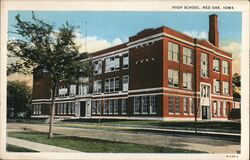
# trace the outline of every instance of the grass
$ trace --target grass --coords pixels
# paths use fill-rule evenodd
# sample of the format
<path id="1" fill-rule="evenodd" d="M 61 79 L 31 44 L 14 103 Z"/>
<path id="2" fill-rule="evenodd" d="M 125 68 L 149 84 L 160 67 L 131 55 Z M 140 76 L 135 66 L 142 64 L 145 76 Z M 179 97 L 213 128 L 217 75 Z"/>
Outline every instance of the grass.
<path id="1" fill-rule="evenodd" d="M 58 146 L 60 147 L 67 148 L 84 152 L 90 152 L 111 153 L 203 153 L 201 152 L 192 150 L 180 149 L 173 148 L 167 147 L 163 147 L 147 145 L 135 144 L 129 143 L 117 142 L 105 140 L 94 139 L 78 137 L 70 136 L 57 135 L 53 138 L 52 139 L 48 139 L 46 133 L 34 132 L 10 132 L 9 131 L 8 136 L 27 140 L 45 144 Z"/>
<path id="2" fill-rule="evenodd" d="M 106 125 L 123 126 L 133 126 L 148 127 L 167 128 L 172 128 L 195 129 L 195 122 L 185 121 L 187 122 L 173 121 L 168 121 L 168 122 L 152 120 L 122 120 L 102 119 L 101 122 L 102 125 Z M 196 123 L 196 127 L 199 129 L 211 129 L 220 131 L 233 132 L 240 132 L 241 128 L 241 124 L 238 122 L 225 122 L 207 121 L 199 121 Z M 61 124 L 65 124 L 63 123 L 67 122 L 82 124 L 98 124 L 98 119 L 75 119 L 73 120 L 65 120 L 61 122 L 59 123 Z"/>
<path id="3" fill-rule="evenodd" d="M 6 149 L 8 152 L 38 152 L 30 149 L 28 149 L 14 145 L 7 144 Z"/>

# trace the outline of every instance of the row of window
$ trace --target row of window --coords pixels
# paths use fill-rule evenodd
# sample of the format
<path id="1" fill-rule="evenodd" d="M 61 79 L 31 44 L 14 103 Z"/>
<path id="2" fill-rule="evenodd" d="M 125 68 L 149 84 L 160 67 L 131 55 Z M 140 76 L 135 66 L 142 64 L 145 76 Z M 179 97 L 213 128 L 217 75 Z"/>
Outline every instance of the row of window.
<path id="1" fill-rule="evenodd" d="M 105 73 L 116 71 L 120 69 L 120 59 L 119 55 L 117 55 L 107 58 L 104 60 L 105 64 Z M 94 75 L 101 74 L 102 74 L 102 60 L 98 60 L 98 61 L 93 62 L 94 66 Z M 123 60 L 123 64 L 122 68 L 124 69 L 128 69 L 129 67 L 129 57 L 128 53 L 126 53 L 122 55 Z"/>
<path id="2" fill-rule="evenodd" d="M 134 97 L 134 114 L 156 114 L 156 97 L 154 96 L 142 96 L 138 97 Z"/>
<path id="3" fill-rule="evenodd" d="M 40 115 L 41 113 L 41 104 L 34 104 L 33 107 L 33 114 Z"/>
<path id="4" fill-rule="evenodd" d="M 105 88 L 104 89 L 105 93 L 109 93 L 116 92 L 120 90 L 119 84 L 120 80 L 119 77 L 111 77 L 113 78 L 109 78 L 105 79 L 105 83 L 104 84 Z M 95 81 L 94 82 L 93 89 L 93 93 L 96 94 L 101 93 L 102 83 L 102 81 L 101 80 L 97 80 Z M 127 90 L 128 92 L 129 82 L 129 76 L 127 75 L 122 77 L 122 91 L 126 92 Z"/>
<path id="5" fill-rule="evenodd" d="M 178 96 L 169 96 L 168 99 L 168 110 L 169 114 L 174 114 L 179 115 L 180 113 L 181 108 L 180 101 L 180 97 Z M 184 114 L 191 115 L 195 114 L 194 113 L 194 99 L 192 98 L 184 97 L 183 100 L 183 110 Z"/>
<path id="6" fill-rule="evenodd" d="M 75 114 L 75 102 L 69 102 L 65 103 L 57 103 L 56 106 L 56 114 L 59 115 L 74 114 Z"/>
<path id="7" fill-rule="evenodd" d="M 213 84 L 214 82 L 214 93 L 218 93 L 217 94 L 221 93 L 220 88 L 221 88 L 220 85 L 220 80 L 214 79 Z M 225 95 L 229 95 L 229 82 L 227 82 L 223 81 L 223 94 Z"/>
<path id="8" fill-rule="evenodd" d="M 101 100 L 92 101 L 92 115 L 98 115 L 102 114 L 105 115 L 109 114 L 107 115 L 119 114 L 119 100 L 117 99 L 112 99 L 108 100 L 105 100 L 101 101 Z M 127 114 L 127 99 L 122 99 L 121 102 L 121 114 Z"/>
<path id="9" fill-rule="evenodd" d="M 171 42 L 169 42 L 168 45 L 168 60 L 170 60 L 178 62 L 180 61 L 180 46 Z M 202 53 L 201 56 L 201 76 L 204 77 L 208 77 L 209 75 L 209 63 L 208 54 L 204 53 Z M 183 63 L 189 65 L 193 65 L 193 50 L 189 48 L 185 47 L 183 47 Z M 213 70 L 217 72 L 220 72 L 220 59 L 216 58 L 214 58 L 213 61 Z M 223 60 L 222 63 L 222 69 L 223 67 L 222 73 L 225 74 L 229 74 L 229 64 L 228 62 Z"/>
<path id="10" fill-rule="evenodd" d="M 179 72 L 177 70 L 169 69 L 168 72 L 168 86 L 173 87 L 179 87 Z M 192 73 L 183 73 L 183 87 L 184 89 L 188 89 L 191 90 L 192 88 Z"/>
<path id="11" fill-rule="evenodd" d="M 223 102 L 223 106 L 222 107 L 220 101 L 213 101 L 213 110 L 214 116 L 227 116 L 228 113 L 227 106 L 226 102 Z M 222 108 L 222 112 L 221 110 Z"/>

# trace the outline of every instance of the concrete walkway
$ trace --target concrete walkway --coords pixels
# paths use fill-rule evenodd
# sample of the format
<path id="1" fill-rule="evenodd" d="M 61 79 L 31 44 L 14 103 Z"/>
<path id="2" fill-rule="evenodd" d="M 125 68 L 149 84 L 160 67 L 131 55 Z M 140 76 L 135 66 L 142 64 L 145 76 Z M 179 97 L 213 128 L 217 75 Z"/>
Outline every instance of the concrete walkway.
<path id="1" fill-rule="evenodd" d="M 112 130 L 106 130 L 90 129 L 78 128 L 62 127 L 54 126 L 54 133 L 60 134 L 68 136 L 73 136 L 89 138 L 107 140 L 119 142 L 135 143 L 140 144 L 168 147 L 185 149 L 201 151 L 211 153 L 238 153 L 240 150 L 240 142 L 225 140 L 218 138 L 201 136 L 189 135 L 184 134 L 180 135 L 172 134 L 162 135 L 139 132 L 116 131 Z M 42 125 L 32 124 L 10 123 L 7 126 L 8 129 L 18 129 L 23 130 L 24 127 L 28 128 L 34 131 L 44 132 L 48 132 L 48 126 Z"/>
<path id="2" fill-rule="evenodd" d="M 37 143 L 30 141 L 19 139 L 17 138 L 7 137 L 7 144 L 9 144 L 25 148 L 40 152 L 72 152 L 70 153 L 77 152 L 81 152 L 79 151 L 73 150 L 60 147 L 49 145 L 38 143 Z"/>

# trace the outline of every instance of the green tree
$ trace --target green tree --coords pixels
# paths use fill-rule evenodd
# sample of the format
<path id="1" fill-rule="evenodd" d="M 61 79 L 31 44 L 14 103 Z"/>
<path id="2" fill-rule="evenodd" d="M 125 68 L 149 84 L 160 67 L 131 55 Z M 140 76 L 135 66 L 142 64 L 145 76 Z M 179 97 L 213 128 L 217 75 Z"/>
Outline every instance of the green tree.
<path id="1" fill-rule="evenodd" d="M 30 106 L 31 102 L 31 88 L 27 86 L 26 82 L 22 81 L 9 81 L 7 84 L 7 117 L 10 118 L 29 117 L 31 114 L 31 110 Z"/>
<path id="2" fill-rule="evenodd" d="M 50 78 L 51 82 L 50 90 L 51 88 L 51 109 L 50 120 L 49 133 L 48 137 L 51 138 L 53 137 L 53 128 L 55 109 L 55 103 L 56 91 L 58 88 L 61 81 L 65 80 L 76 83 L 79 82 L 79 77 L 91 77 L 92 72 L 92 68 L 91 62 L 87 53 L 80 53 L 79 50 L 80 46 L 76 45 L 75 40 L 76 36 L 75 31 L 77 27 L 66 22 L 61 27 L 57 28 L 53 25 L 49 24 L 42 20 L 35 17 L 35 15 L 32 11 L 32 21 L 25 21 L 21 20 L 20 15 L 16 15 L 17 24 L 13 27 L 15 27 L 15 31 L 11 33 L 19 34 L 20 39 L 10 40 L 8 43 L 8 48 L 10 55 L 19 58 L 16 62 L 9 65 L 8 69 L 9 73 L 14 72 L 20 72 L 26 74 L 31 74 L 34 69 L 35 68 L 39 67 L 40 70 L 47 72 Z M 80 62 L 81 59 L 85 59 L 84 61 Z"/>
<path id="3" fill-rule="evenodd" d="M 241 75 L 237 73 L 236 72 L 233 76 L 233 97 L 236 98 L 241 98 L 241 96 L 239 92 L 240 92 L 241 86 Z"/>

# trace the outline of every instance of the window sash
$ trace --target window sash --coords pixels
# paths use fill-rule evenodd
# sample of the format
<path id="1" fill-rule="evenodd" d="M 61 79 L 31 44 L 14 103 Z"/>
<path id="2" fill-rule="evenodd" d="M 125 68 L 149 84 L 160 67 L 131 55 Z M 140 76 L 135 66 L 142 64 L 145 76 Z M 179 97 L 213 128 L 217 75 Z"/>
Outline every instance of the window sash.
<path id="1" fill-rule="evenodd" d="M 180 113 L 180 97 L 176 97 L 175 102 L 176 102 L 175 109 L 175 113 L 178 114 Z"/>
<path id="2" fill-rule="evenodd" d="M 168 100 L 168 104 L 169 106 L 168 107 L 169 113 L 174 113 L 174 97 L 173 96 L 169 96 Z"/>
<path id="3" fill-rule="evenodd" d="M 129 66 L 129 57 L 128 53 L 127 53 L 123 55 L 123 69 L 127 69 Z"/>
<path id="4" fill-rule="evenodd" d="M 183 48 L 183 63 L 185 64 L 192 65 L 192 49 L 191 49 L 184 47 Z"/>
<path id="5" fill-rule="evenodd" d="M 188 99 L 189 98 L 185 97 L 183 99 L 183 109 L 184 113 L 188 113 Z"/>
<path id="6" fill-rule="evenodd" d="M 142 112 L 143 114 L 147 114 L 148 112 L 148 99 L 147 98 L 149 97 L 146 96 L 142 96 Z"/>
<path id="7" fill-rule="evenodd" d="M 112 101 L 114 101 L 114 114 L 118 114 L 118 100 L 116 99 Z"/>
<path id="8" fill-rule="evenodd" d="M 122 99 L 122 114 L 128 114 L 126 113 L 127 111 L 127 99 Z"/>
<path id="9" fill-rule="evenodd" d="M 156 97 L 154 96 L 150 96 L 150 112 L 151 114 L 155 114 L 156 112 Z"/>
<path id="10" fill-rule="evenodd" d="M 174 87 L 178 87 L 179 85 L 179 76 L 178 71 L 170 69 L 168 71 L 168 85 Z"/>
<path id="11" fill-rule="evenodd" d="M 140 110 L 140 98 L 138 97 L 134 97 L 134 112 L 135 114 L 139 114 Z"/>
<path id="12" fill-rule="evenodd" d="M 179 49 L 179 45 L 169 42 L 168 45 L 168 59 L 174 61 L 179 62 L 179 56 L 180 52 Z"/>

